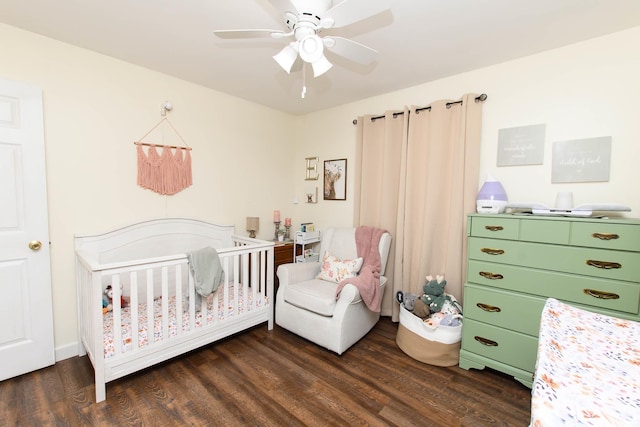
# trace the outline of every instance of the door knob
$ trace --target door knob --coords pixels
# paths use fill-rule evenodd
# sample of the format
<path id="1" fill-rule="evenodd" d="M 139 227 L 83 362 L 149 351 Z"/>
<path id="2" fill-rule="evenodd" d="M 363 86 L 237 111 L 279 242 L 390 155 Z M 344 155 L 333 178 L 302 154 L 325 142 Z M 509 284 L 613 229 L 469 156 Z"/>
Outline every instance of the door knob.
<path id="1" fill-rule="evenodd" d="M 42 248 L 42 244 L 41 242 L 37 240 L 32 240 L 34 241 L 29 242 L 29 248 L 35 251 L 37 251 Z"/>

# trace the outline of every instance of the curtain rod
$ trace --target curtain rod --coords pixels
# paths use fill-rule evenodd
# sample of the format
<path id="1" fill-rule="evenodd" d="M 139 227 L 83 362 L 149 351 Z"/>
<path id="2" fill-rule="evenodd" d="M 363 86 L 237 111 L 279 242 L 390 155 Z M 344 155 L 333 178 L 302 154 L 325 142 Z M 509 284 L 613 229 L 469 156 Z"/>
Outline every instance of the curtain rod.
<path id="1" fill-rule="evenodd" d="M 487 95 L 484 93 L 475 98 L 475 102 L 482 102 L 487 99 Z M 458 100 L 460 101 L 455 101 L 447 103 L 445 107 L 449 108 L 453 105 L 458 104 L 462 104 L 463 100 Z M 425 107 L 417 108 L 415 111 L 417 112 L 425 110 L 430 110 L 432 106 L 427 106 Z M 372 122 L 378 119 L 385 118 L 385 115 L 375 116 L 370 118 Z M 399 115 L 403 115 L 404 113 L 403 111 L 399 112 L 393 113 L 393 117 L 395 118 Z M 357 125 L 357 119 L 354 119 L 352 124 Z"/>

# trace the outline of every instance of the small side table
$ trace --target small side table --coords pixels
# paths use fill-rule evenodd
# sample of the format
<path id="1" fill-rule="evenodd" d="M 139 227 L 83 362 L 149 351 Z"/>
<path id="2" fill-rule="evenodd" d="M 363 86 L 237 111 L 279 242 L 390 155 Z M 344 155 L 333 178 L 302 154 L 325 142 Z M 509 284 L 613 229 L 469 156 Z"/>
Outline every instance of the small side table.
<path id="1" fill-rule="evenodd" d="M 279 265 L 294 262 L 293 252 L 294 248 L 294 241 L 287 241 L 285 242 L 275 242 L 274 251 L 274 298 L 279 287 L 279 281 L 277 275 L 277 270 Z M 301 249 L 298 247 L 298 253 L 301 254 Z"/>

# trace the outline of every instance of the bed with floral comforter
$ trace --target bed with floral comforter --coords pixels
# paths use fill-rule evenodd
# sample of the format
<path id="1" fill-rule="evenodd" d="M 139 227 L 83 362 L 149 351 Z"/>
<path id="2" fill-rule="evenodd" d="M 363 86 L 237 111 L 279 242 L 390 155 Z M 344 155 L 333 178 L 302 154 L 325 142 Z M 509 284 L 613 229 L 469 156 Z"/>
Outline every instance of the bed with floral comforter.
<path id="1" fill-rule="evenodd" d="M 548 299 L 542 313 L 535 378 L 532 393 L 531 425 L 535 427 L 542 426 L 574 425 L 595 426 L 640 426 L 640 323 L 590 312 L 570 306 L 554 299 Z"/>

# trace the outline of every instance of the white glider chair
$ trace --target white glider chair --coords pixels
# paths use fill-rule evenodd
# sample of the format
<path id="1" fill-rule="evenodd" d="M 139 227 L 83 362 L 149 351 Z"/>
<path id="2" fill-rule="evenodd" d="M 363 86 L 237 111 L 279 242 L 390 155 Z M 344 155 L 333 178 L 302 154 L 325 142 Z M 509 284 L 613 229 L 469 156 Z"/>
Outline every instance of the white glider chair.
<path id="1" fill-rule="evenodd" d="M 335 295 L 338 283 L 316 278 L 320 272 L 322 259 L 326 251 L 341 260 L 352 260 L 358 258 L 355 235 L 356 228 L 330 228 L 323 233 L 320 251 L 320 262 L 307 262 L 280 265 L 277 271 L 279 286 L 276 297 L 276 324 L 340 355 L 370 331 L 379 319 L 380 313 L 371 311 L 363 301 L 357 288 L 351 284 L 345 284 L 337 300 Z M 383 277 L 391 243 L 391 235 L 385 232 L 380 239 L 378 247 L 381 257 L 380 292 L 382 296 L 387 279 Z"/>

